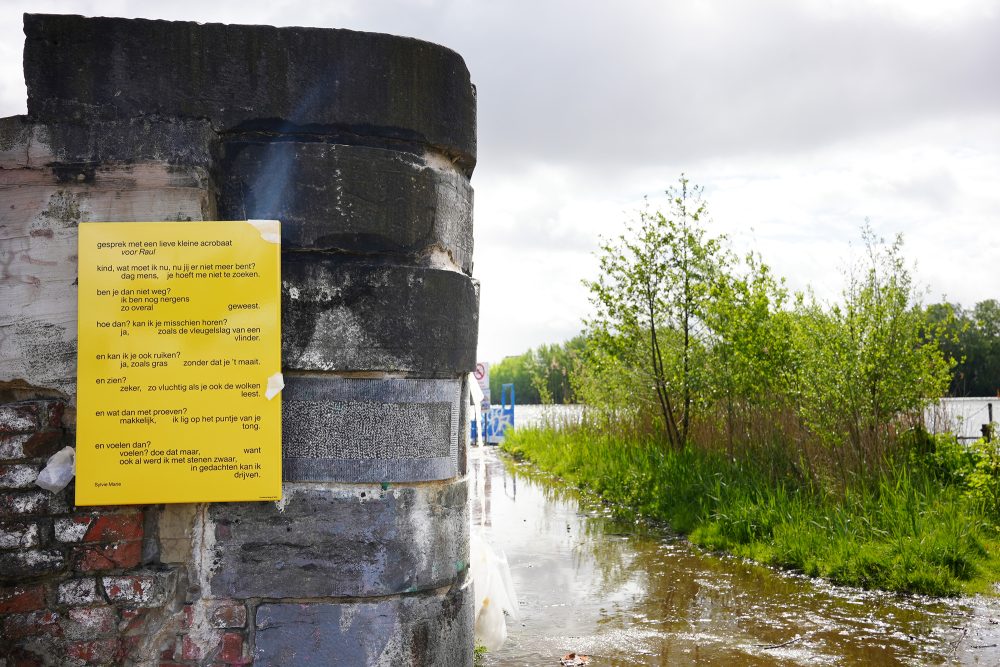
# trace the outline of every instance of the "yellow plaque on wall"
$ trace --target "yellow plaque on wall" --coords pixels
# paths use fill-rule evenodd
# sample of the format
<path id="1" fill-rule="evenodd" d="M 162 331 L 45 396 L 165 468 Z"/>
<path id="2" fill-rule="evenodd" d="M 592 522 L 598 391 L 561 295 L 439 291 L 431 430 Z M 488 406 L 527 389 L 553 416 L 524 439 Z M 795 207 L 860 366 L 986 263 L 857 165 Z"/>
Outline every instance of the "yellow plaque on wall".
<path id="1" fill-rule="evenodd" d="M 79 228 L 77 430 L 76 504 L 89 505 L 275 500 L 281 496 L 280 238 L 278 221 L 224 222 L 82 223 Z"/>

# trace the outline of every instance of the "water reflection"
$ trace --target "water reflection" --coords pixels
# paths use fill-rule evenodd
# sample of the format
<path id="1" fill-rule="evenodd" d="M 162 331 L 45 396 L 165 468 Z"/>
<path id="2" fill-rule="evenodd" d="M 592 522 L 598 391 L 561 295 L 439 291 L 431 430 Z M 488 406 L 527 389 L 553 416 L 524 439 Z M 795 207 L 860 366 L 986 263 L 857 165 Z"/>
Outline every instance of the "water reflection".
<path id="1" fill-rule="evenodd" d="M 490 665 L 555 665 L 563 654 L 574 651 L 594 656 L 593 665 L 875 665 L 1000 664 L 1000 604 L 992 599 L 943 600 L 867 592 L 833 587 L 794 575 L 779 573 L 734 559 L 703 554 L 667 532 L 631 518 L 614 517 L 608 508 L 528 466 L 501 459 L 494 448 L 470 450 L 473 520 L 482 526 L 487 539 L 507 553 L 522 612 L 520 620 L 510 624 L 508 643 L 487 658 Z"/>

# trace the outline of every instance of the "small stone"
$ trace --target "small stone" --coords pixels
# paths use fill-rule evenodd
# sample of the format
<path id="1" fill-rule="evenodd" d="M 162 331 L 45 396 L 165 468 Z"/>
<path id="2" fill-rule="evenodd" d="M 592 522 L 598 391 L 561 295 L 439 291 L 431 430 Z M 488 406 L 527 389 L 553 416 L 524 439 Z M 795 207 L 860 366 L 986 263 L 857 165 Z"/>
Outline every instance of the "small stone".
<path id="1" fill-rule="evenodd" d="M 97 589 L 97 580 L 92 578 L 74 579 L 62 582 L 58 588 L 58 600 L 60 604 L 69 605 L 83 605 L 92 604 L 101 601 L 101 597 Z"/>
<path id="2" fill-rule="evenodd" d="M 166 586 L 165 577 L 170 575 L 157 574 L 148 575 L 105 576 L 102 581 L 104 588 L 109 600 L 114 603 L 124 603 L 134 606 L 152 606 L 162 604 L 165 600 Z"/>
<path id="3" fill-rule="evenodd" d="M 6 465 L 0 465 L 0 488 L 11 489 L 26 489 L 34 487 L 35 481 L 41 469 L 41 465 L 25 464 L 10 464 Z"/>
<path id="4" fill-rule="evenodd" d="M 0 460 L 8 460 L 26 458 L 25 449 L 25 444 L 35 436 L 28 434 L 5 434 L 0 436 Z"/>
<path id="5" fill-rule="evenodd" d="M 88 516 L 78 516 L 74 517 L 65 517 L 56 519 L 54 526 L 56 540 L 63 543 L 76 543 L 81 541 L 86 534 L 92 522 L 92 517 Z"/>
<path id="6" fill-rule="evenodd" d="M 65 558 L 61 551 L 33 549 L 26 549 L 12 552 L 7 552 L 0 554 L 0 577 L 9 578 L 44 575 L 57 573 L 65 567 Z"/>
<path id="7" fill-rule="evenodd" d="M 0 517 L 5 517 L 27 515 L 43 513 L 48 508 L 49 493 L 39 490 L 29 492 L 15 491 L 0 492 Z"/>
<path id="8" fill-rule="evenodd" d="M 0 433 L 30 433 L 40 429 L 39 402 L 21 402 L 0 405 Z"/>
<path id="9" fill-rule="evenodd" d="M 37 524 L 17 523 L 0 523 L 0 549 L 5 549 L 28 548 L 37 546 L 39 542 L 39 530 Z"/>

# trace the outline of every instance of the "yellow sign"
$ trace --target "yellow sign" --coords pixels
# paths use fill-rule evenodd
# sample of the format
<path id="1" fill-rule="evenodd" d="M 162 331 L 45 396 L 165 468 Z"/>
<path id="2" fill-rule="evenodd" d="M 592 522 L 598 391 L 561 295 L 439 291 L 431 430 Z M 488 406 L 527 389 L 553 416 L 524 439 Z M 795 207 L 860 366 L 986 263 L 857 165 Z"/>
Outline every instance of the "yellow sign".
<path id="1" fill-rule="evenodd" d="M 79 229 L 79 342 L 78 355 L 76 504 L 85 505 L 274 500 L 281 496 L 280 253 L 280 237 L 278 221 L 237 222 L 83 223 Z"/>

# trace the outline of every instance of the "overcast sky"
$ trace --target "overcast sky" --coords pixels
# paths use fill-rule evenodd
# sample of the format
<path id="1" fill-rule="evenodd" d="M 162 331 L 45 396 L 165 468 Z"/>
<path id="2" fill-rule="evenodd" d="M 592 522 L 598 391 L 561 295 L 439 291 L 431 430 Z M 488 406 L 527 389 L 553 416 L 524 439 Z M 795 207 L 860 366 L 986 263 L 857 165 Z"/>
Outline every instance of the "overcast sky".
<path id="1" fill-rule="evenodd" d="M 810 285 L 821 298 L 836 298 L 842 283 L 840 268 L 847 262 L 865 218 L 884 236 L 904 234 L 906 256 L 917 263 L 917 280 L 929 288 L 928 301 L 946 299 L 968 305 L 1000 294 L 1000 3 L 990 0 L 708 0 L 589 2 L 582 0 L 374 0 L 173 2 L 0 0 L 0 116 L 25 113 L 21 18 L 23 11 L 346 28 L 411 36 L 446 45 L 464 56 L 479 94 L 479 163 L 475 173 L 475 275 L 482 282 L 479 358 L 489 361 L 576 335 L 589 308 L 581 279 L 594 277 L 599 236 L 616 236 L 648 195 L 654 205 L 682 171 L 705 188 L 713 232 L 728 234 L 737 253 L 757 249 L 794 290 Z"/>

